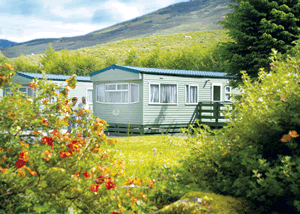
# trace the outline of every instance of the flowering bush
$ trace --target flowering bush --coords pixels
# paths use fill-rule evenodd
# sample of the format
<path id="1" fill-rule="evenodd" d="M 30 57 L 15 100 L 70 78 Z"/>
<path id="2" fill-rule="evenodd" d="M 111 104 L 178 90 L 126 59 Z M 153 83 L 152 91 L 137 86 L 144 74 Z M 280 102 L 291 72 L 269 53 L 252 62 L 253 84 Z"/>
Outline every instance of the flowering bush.
<path id="1" fill-rule="evenodd" d="M 78 114 L 85 119 L 76 121 L 81 125 L 70 134 L 61 132 L 62 128 L 68 124 L 70 108 L 68 104 L 67 95 L 70 87 L 75 89 L 76 85 L 75 75 L 67 80 L 68 84 L 59 94 L 54 93 L 60 86 L 44 79 L 40 80 L 35 79 L 29 86 L 34 90 L 35 97 L 28 97 L 17 90 L 20 85 L 13 83 L 12 78 L 15 74 L 11 65 L 0 66 L 1 72 L 1 87 L 7 86 L 11 88 L 12 96 L 4 96 L 0 101 L 0 209 L 8 213 L 31 212 L 40 212 L 41 207 L 47 205 L 50 211 L 52 206 L 65 211 L 69 208 L 73 208 L 80 212 L 89 213 L 124 213 L 142 210 L 147 213 L 148 207 L 144 202 L 143 206 L 135 206 L 135 198 L 139 196 L 140 191 L 133 187 L 121 186 L 129 181 L 124 173 L 124 166 L 122 162 L 117 160 L 113 146 L 118 141 L 114 139 L 107 139 L 104 133 L 107 123 L 99 118 L 94 119 L 92 112 L 82 110 Z M 140 179 L 139 185 L 149 189 L 150 187 L 146 180 Z M 52 103 L 48 101 L 53 99 L 58 101 Z M 81 135 L 85 130 L 85 136 Z"/>

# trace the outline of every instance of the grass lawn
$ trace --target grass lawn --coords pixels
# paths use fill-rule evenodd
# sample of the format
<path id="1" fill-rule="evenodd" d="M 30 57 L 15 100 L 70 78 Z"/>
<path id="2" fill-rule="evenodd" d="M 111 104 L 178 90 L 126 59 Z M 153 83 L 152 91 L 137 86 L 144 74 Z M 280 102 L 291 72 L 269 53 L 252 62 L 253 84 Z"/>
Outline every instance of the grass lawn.
<path id="1" fill-rule="evenodd" d="M 118 159 L 125 161 L 125 173 L 129 176 L 134 176 L 144 178 L 150 178 L 150 175 L 153 170 L 153 167 L 161 167 L 170 168 L 174 165 L 179 165 L 178 160 L 185 156 L 189 154 L 189 149 L 186 144 L 185 137 L 178 137 L 163 135 L 152 135 L 148 136 L 122 137 L 117 138 L 119 143 L 115 147 L 119 156 Z"/>

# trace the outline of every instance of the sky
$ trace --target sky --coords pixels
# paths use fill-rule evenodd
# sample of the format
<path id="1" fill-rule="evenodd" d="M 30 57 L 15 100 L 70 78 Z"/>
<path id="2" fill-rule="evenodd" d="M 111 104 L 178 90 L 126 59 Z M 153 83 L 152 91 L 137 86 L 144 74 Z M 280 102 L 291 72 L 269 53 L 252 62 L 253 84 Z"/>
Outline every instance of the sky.
<path id="1" fill-rule="evenodd" d="M 23 42 L 43 38 L 53 38 L 70 37 L 82 35 L 111 26 L 115 24 L 129 20 L 147 14 L 176 3 L 188 1 L 186 0 L 0 0 L 0 39 L 6 39 L 15 42 Z"/>

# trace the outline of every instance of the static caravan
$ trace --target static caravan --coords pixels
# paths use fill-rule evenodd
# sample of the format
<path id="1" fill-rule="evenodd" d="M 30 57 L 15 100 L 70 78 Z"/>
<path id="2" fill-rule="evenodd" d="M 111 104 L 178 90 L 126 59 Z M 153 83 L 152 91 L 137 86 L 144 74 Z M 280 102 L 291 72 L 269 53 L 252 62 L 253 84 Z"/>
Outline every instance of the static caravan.
<path id="1" fill-rule="evenodd" d="M 114 64 L 108 67 L 90 74 L 93 85 L 93 109 L 95 116 L 107 121 L 110 125 L 112 131 L 121 131 L 120 127 L 128 128 L 127 123 L 131 128 L 138 127 L 141 134 L 146 133 L 151 127 L 169 125 L 182 125 L 193 124 L 197 116 L 197 108 L 199 102 L 217 103 L 231 103 L 231 95 L 240 93 L 228 86 L 229 80 L 225 77 L 227 73 L 216 72 L 185 70 L 164 69 L 126 66 L 116 65 Z"/>
<path id="2" fill-rule="evenodd" d="M 81 102 L 82 96 L 86 97 L 91 109 L 93 108 L 93 98 L 92 100 L 93 94 L 93 86 L 89 76 L 77 76 L 77 80 L 78 82 L 75 89 L 70 89 L 69 95 L 69 98 L 76 97 L 78 98 L 78 102 Z M 14 81 L 22 86 L 22 87 L 18 89 L 29 96 L 33 96 L 33 89 L 29 88 L 30 82 L 32 82 L 34 78 L 42 79 L 43 78 L 41 73 L 31 73 L 21 72 L 17 72 L 16 71 L 17 75 L 13 77 Z M 65 80 L 66 80 L 72 76 L 66 75 L 61 75 L 47 74 L 46 76 L 49 81 L 51 81 L 56 84 L 64 86 L 67 84 Z M 10 94 L 10 89 L 8 88 L 4 88 L 4 93 L 3 91 L 4 96 Z"/>

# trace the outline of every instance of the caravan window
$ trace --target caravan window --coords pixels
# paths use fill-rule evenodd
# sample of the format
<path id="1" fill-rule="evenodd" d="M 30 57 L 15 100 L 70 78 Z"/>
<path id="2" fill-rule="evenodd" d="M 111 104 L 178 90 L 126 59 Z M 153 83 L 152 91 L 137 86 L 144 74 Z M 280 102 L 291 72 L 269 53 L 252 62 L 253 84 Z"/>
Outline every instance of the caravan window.
<path id="1" fill-rule="evenodd" d="M 105 103 L 128 103 L 129 101 L 128 96 L 129 98 L 129 88 L 128 83 L 124 83 L 126 84 L 105 84 Z"/>
<path id="2" fill-rule="evenodd" d="M 177 84 L 150 84 L 149 97 L 149 103 L 152 104 L 177 104 L 178 97 L 177 96 Z"/>
<path id="3" fill-rule="evenodd" d="M 198 102 L 198 86 L 196 85 L 186 85 L 186 98 L 185 100 L 186 104 L 197 104 Z"/>
<path id="4" fill-rule="evenodd" d="M 99 84 L 96 88 L 96 94 L 97 92 L 96 98 L 96 102 L 100 103 L 113 104 L 121 104 L 138 103 L 139 101 L 139 86 L 138 84 L 130 83 L 110 83 L 106 84 L 102 83 L 104 84 Z M 92 89 L 91 92 L 92 94 Z"/>

